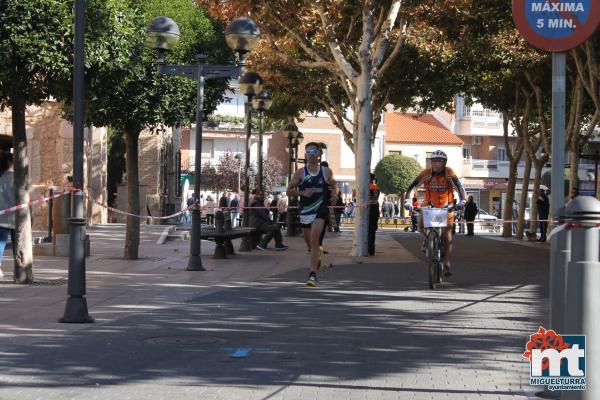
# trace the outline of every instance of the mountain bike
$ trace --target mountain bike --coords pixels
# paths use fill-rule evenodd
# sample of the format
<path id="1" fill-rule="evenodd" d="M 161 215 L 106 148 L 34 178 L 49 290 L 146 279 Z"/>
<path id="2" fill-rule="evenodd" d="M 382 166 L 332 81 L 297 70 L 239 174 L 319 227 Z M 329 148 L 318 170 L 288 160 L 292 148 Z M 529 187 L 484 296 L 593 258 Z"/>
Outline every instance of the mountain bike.
<path id="1" fill-rule="evenodd" d="M 445 244 L 445 239 L 442 234 L 443 228 L 447 227 L 448 223 L 448 213 L 453 210 L 448 207 L 444 208 L 422 208 L 420 211 L 423 217 L 423 224 L 427 235 L 425 253 L 427 254 L 425 259 L 429 282 L 430 289 L 435 289 L 437 285 L 442 284 L 443 267 Z"/>

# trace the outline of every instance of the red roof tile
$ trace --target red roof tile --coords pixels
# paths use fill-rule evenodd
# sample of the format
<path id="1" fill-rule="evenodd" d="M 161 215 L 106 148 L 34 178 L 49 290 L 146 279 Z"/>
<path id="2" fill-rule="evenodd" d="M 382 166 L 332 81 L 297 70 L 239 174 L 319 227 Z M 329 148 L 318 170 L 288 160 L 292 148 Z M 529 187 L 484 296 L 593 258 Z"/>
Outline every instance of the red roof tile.
<path id="1" fill-rule="evenodd" d="M 385 126 L 386 130 L 385 143 L 406 143 L 433 144 L 462 145 L 463 141 L 450 131 L 443 126 L 434 116 L 427 114 L 423 115 L 396 113 L 385 113 Z"/>

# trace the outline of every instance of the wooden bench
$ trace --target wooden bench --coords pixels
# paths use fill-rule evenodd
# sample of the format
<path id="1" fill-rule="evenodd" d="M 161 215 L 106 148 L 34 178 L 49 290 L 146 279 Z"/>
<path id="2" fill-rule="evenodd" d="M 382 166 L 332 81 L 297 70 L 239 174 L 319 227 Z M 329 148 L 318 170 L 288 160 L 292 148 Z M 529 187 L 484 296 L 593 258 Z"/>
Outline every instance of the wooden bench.
<path id="1" fill-rule="evenodd" d="M 215 226 L 201 226 L 201 239 L 213 240 L 216 245 L 214 253 L 214 259 L 225 259 L 229 258 L 228 255 L 236 255 L 231 240 L 254 234 L 256 229 L 251 227 L 247 228 L 240 227 L 238 228 L 232 228 L 231 221 L 231 214 L 228 209 L 222 212 L 220 211 L 215 214 Z"/>

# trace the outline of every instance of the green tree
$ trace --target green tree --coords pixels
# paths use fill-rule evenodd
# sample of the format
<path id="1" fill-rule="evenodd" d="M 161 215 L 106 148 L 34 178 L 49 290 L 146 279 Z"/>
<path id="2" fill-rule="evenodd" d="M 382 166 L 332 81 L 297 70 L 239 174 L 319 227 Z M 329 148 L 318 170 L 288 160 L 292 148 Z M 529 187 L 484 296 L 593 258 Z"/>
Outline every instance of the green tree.
<path id="1" fill-rule="evenodd" d="M 266 40 L 253 58 L 276 90 L 271 115 L 295 115 L 302 111 L 326 110 L 333 123 L 342 131 L 345 142 L 355 152 L 355 172 L 357 183 L 357 200 L 359 204 L 367 204 L 372 143 L 384 109 L 390 103 L 405 108 L 416 105 L 416 98 L 422 98 L 424 108 L 439 103 L 448 104 L 457 90 L 440 90 L 454 85 L 458 80 L 450 78 L 451 64 L 457 72 L 453 49 L 430 44 L 438 39 L 433 36 L 439 29 L 427 29 L 424 21 L 430 18 L 430 14 L 445 15 L 463 2 L 415 1 L 388 0 L 382 1 L 342 1 L 328 0 L 291 2 L 284 0 L 261 2 L 246 0 L 227 1 L 211 0 L 197 0 L 210 6 L 211 12 L 225 20 L 234 15 L 248 13 L 257 19 Z M 359 256 L 367 256 L 367 210 L 359 207 L 352 252 Z M 439 69 L 434 59 L 443 63 L 446 67 Z"/>
<path id="2" fill-rule="evenodd" d="M 416 177 L 422 169 L 420 165 L 415 159 L 400 155 L 392 154 L 384 157 L 377 163 L 375 170 L 378 185 L 381 191 L 386 194 L 397 194 L 403 197 L 409 185 Z"/>
<path id="3" fill-rule="evenodd" d="M 0 107 L 10 107 L 12 115 L 12 128 L 15 172 L 14 177 L 15 201 L 19 204 L 27 203 L 29 199 L 29 178 L 25 114 L 27 106 L 40 104 L 51 95 L 53 84 L 58 77 L 69 73 L 69 65 L 65 50 L 70 41 L 72 18 L 70 5 L 67 1 L 53 0 L 5 0 L 0 3 L 0 71 Z M 33 264 L 30 215 L 29 207 L 16 211 L 14 281 L 18 283 L 33 283 Z"/>
<path id="4" fill-rule="evenodd" d="M 145 30 L 152 19 L 162 14 L 176 20 L 181 32 L 181 39 L 176 49 L 167 56 L 166 62 L 178 64 L 195 63 L 197 55 L 203 51 L 208 55 L 207 63 L 227 63 L 234 57 L 226 44 L 221 31 L 221 26 L 212 22 L 205 12 L 188 0 L 135 0 L 125 3 L 114 0 L 116 5 L 127 4 L 122 17 L 111 20 L 113 36 L 108 42 L 92 36 L 86 44 L 87 51 L 98 56 L 91 60 L 86 69 L 88 84 L 86 95 L 87 122 L 100 126 L 110 126 L 125 135 L 126 149 L 127 212 L 140 215 L 138 163 L 138 139 L 142 130 L 162 125 L 171 126 L 190 123 L 195 120 L 196 94 L 196 85 L 194 81 L 174 76 L 159 76 L 156 71 L 156 55 L 145 44 Z M 140 239 L 140 219 L 128 216 L 124 254 L 125 259 L 137 259 Z M 205 86 L 204 113 L 209 114 L 223 98 L 227 85 L 226 80 L 210 80 Z M 117 55 L 113 55 L 113 44 L 120 50 Z M 61 97 L 68 103 L 70 98 L 65 94 Z"/>

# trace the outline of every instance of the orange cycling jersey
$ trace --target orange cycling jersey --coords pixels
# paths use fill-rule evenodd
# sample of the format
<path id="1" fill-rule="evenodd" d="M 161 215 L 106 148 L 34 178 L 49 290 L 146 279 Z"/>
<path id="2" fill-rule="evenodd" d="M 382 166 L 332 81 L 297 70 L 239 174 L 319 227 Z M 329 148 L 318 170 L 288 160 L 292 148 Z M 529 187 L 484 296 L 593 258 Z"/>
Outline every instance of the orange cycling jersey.
<path id="1" fill-rule="evenodd" d="M 422 204 L 431 206 L 438 208 L 444 207 L 452 204 L 454 200 L 454 190 L 458 192 L 461 202 L 466 196 L 464 190 L 457 176 L 451 168 L 445 166 L 445 170 L 438 173 L 433 172 L 431 168 L 425 170 L 420 173 L 411 184 L 407 190 L 407 194 L 411 193 L 413 189 L 423 185 L 425 189 L 425 198 Z"/>

